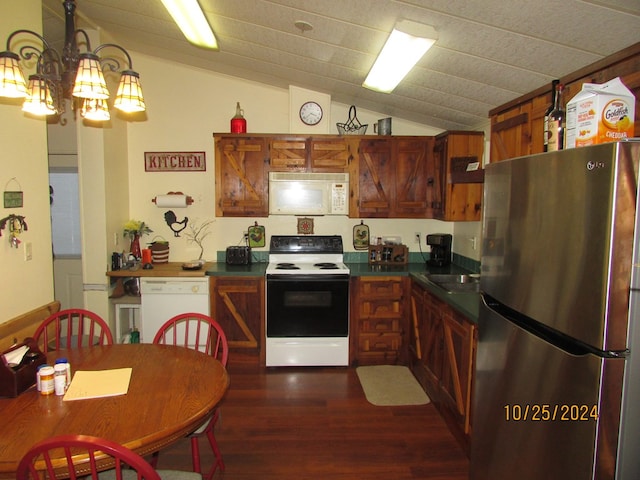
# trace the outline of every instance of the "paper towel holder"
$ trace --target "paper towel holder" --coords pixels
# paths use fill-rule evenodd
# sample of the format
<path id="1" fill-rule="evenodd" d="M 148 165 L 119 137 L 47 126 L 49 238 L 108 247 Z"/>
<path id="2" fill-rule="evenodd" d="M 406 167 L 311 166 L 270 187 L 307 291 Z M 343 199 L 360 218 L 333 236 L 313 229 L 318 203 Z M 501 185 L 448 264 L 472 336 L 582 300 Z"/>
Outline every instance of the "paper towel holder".
<path id="1" fill-rule="evenodd" d="M 195 202 L 191 196 L 186 195 L 182 192 L 167 192 L 167 195 L 159 195 L 150 200 L 154 203 L 160 208 L 174 208 L 185 207 L 193 204 Z M 175 201 L 173 201 L 169 196 L 175 196 Z"/>

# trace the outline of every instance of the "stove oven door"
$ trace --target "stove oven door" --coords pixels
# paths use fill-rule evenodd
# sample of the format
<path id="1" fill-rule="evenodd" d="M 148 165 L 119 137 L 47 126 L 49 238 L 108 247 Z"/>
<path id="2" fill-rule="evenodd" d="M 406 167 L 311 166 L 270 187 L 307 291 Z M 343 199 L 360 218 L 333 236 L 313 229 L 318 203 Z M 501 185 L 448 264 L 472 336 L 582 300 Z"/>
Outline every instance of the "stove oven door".
<path id="1" fill-rule="evenodd" d="M 348 337 L 349 325 L 349 275 L 321 274 L 317 275 L 277 274 L 269 274 L 267 278 L 266 285 L 267 289 L 266 298 L 266 338 Z"/>

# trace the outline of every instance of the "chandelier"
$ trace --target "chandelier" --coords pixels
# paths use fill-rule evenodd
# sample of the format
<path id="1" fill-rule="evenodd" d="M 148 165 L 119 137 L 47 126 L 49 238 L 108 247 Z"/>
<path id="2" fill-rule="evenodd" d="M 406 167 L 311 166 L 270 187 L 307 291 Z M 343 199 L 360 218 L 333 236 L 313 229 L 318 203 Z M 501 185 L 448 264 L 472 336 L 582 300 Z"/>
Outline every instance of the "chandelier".
<path id="1" fill-rule="evenodd" d="M 91 50 L 88 34 L 84 30 L 75 28 L 75 0 L 64 0 L 63 5 L 65 12 L 65 43 L 61 54 L 52 47 L 43 36 L 30 30 L 23 29 L 12 32 L 8 37 L 6 51 L 0 53 L 0 97 L 11 98 L 25 98 L 22 110 L 36 116 L 61 115 L 65 110 L 65 98 L 72 99 L 74 108 L 78 108 L 82 117 L 90 120 L 103 121 L 110 119 L 109 108 L 106 100 L 110 97 L 104 77 L 103 69 L 113 72 L 119 72 L 121 76 L 113 106 L 126 113 L 140 112 L 146 109 L 141 88 L 139 74 L 132 70 L 131 57 L 125 49 L 118 45 L 108 43 Z M 11 44 L 15 37 L 26 35 L 36 37 L 39 41 L 38 46 L 26 45 L 21 46 L 17 53 L 11 52 Z M 20 63 L 21 59 L 27 61 L 36 59 L 36 72 L 28 77 L 27 85 Z M 117 49 L 128 63 L 123 70 L 118 58 L 99 56 L 105 48 Z M 86 46 L 87 52 L 80 52 L 78 44 Z"/>

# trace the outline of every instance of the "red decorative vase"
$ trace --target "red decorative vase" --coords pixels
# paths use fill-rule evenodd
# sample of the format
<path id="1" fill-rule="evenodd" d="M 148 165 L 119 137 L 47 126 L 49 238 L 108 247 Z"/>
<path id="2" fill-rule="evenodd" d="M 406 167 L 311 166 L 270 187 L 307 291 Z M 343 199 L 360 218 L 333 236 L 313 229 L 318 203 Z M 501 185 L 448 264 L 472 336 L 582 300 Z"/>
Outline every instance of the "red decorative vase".
<path id="1" fill-rule="evenodd" d="M 141 257 L 140 236 L 136 233 L 131 240 L 130 249 L 130 253 L 138 259 L 142 258 Z"/>

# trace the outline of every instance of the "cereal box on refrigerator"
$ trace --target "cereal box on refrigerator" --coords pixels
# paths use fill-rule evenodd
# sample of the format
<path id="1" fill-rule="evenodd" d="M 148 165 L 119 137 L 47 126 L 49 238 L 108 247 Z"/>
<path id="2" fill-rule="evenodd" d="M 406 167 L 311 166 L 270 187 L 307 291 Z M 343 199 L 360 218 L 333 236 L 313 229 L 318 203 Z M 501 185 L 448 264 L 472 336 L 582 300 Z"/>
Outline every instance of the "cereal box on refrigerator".
<path id="1" fill-rule="evenodd" d="M 622 82 L 619 77 L 602 84 L 586 83 L 582 85 L 582 90 L 567 103 L 567 115 L 565 148 L 570 148 L 623 140 L 634 137 L 635 96 Z"/>

